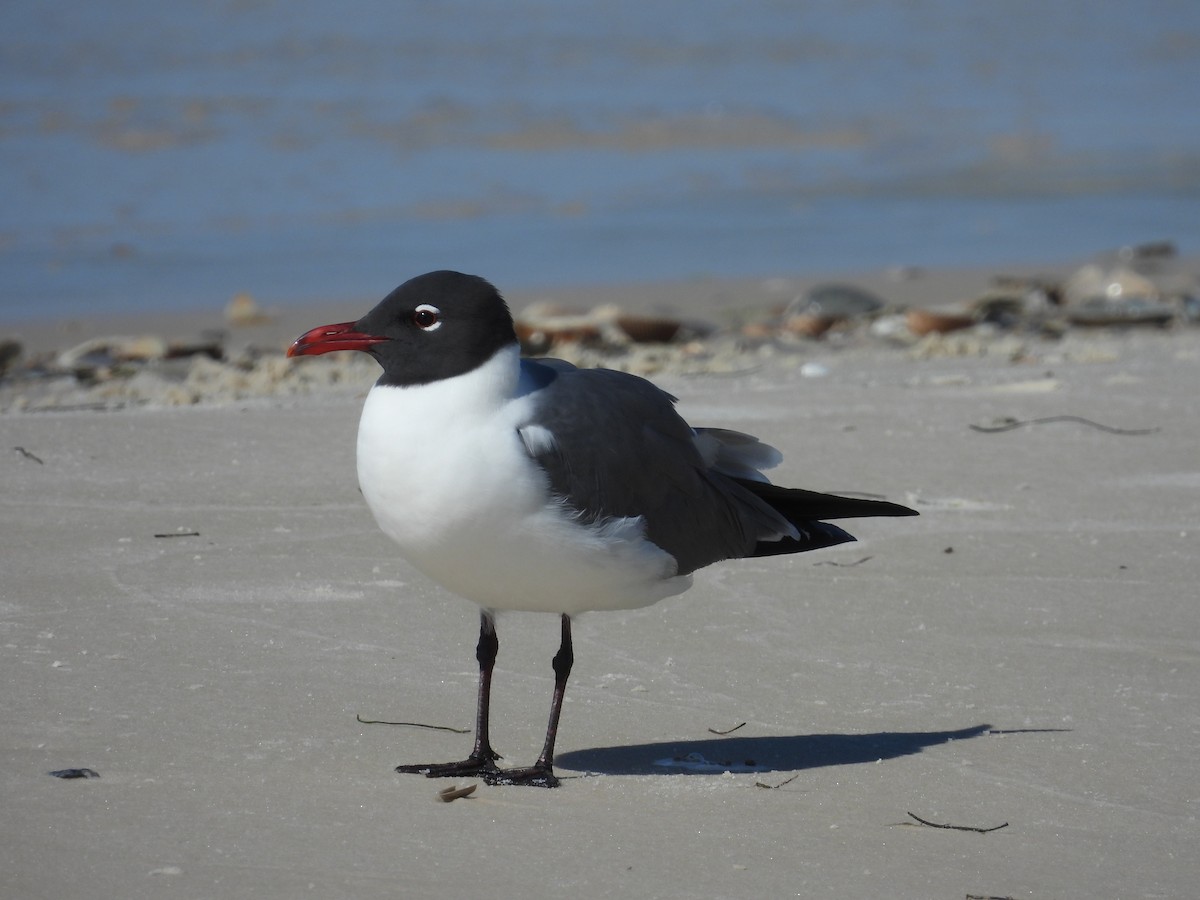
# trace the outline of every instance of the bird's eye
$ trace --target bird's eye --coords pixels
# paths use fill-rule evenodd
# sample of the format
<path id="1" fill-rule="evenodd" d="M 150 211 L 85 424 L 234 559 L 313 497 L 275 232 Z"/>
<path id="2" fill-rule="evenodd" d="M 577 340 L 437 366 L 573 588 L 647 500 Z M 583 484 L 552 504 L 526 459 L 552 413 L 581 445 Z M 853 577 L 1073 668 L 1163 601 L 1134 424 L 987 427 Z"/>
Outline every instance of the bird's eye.
<path id="1" fill-rule="evenodd" d="M 439 309 L 431 305 L 425 304 L 418 305 L 412 315 L 412 321 L 419 328 L 425 331 L 433 331 L 440 327 L 441 323 L 441 313 Z"/>

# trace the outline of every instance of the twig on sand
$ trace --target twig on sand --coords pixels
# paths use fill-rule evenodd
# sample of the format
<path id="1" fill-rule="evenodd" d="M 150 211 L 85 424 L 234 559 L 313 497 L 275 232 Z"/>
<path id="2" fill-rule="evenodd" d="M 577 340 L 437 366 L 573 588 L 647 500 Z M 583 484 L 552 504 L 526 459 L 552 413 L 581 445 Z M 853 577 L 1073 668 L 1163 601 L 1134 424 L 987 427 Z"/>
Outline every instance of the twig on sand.
<path id="1" fill-rule="evenodd" d="M 727 730 L 717 730 L 710 727 L 706 730 L 715 735 L 722 736 L 728 735 L 740 729 L 745 726 L 748 722 L 743 722 Z"/>
<path id="2" fill-rule="evenodd" d="M 800 776 L 798 773 L 777 784 L 773 785 L 758 781 L 754 782 L 756 787 L 766 789 L 778 789 L 793 781 Z"/>
<path id="3" fill-rule="evenodd" d="M 957 830 L 984 834 L 999 830 L 1008 827 L 1009 823 L 1005 822 L 997 826 L 987 827 L 965 826 L 932 822 L 916 815 L 911 812 L 907 812 L 907 815 L 922 825 L 938 829 Z"/>
<path id="4" fill-rule="evenodd" d="M 1007 418 L 999 420 L 999 424 L 988 426 L 972 424 L 968 427 L 975 431 L 988 434 L 1005 432 L 1024 426 L 1046 424 L 1061 422 L 1077 422 L 1108 433 L 1120 435 L 1143 435 L 1155 433 L 1162 430 L 1158 427 L 1139 429 L 1123 429 L 1103 424 L 1083 417 L 1072 415 L 1059 415 L 1025 420 L 1020 420 L 1013 418 Z"/>
<path id="5" fill-rule="evenodd" d="M 869 555 L 861 558 L 853 562 L 846 563 L 830 560 L 823 560 L 815 562 L 814 565 L 827 565 L 839 567 L 854 567 L 862 564 L 873 558 Z"/>
<path id="6" fill-rule="evenodd" d="M 359 723 L 367 725 L 384 725 L 414 727 L 432 730 L 445 731 L 457 734 L 467 734 L 471 733 L 471 729 L 462 729 L 450 726 L 421 723 L 416 722 L 390 721 L 370 719 L 363 718 L 360 714 L 356 714 L 356 719 Z"/>
<path id="7" fill-rule="evenodd" d="M 15 446 L 13 449 L 24 457 L 33 461 L 39 464 L 44 464 L 44 461 L 36 455 L 22 446 Z"/>

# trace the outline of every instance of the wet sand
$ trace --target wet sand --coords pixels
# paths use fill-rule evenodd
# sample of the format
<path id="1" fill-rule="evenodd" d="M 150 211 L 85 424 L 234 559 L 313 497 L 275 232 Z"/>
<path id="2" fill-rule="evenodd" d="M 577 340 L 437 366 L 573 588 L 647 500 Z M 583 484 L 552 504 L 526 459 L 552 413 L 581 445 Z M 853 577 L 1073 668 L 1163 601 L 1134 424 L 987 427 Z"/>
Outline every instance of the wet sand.
<path id="1" fill-rule="evenodd" d="M 1185 896 L 1193 892 L 1198 786 L 1193 753 L 1200 733 L 1200 615 L 1193 586 L 1200 539 L 1200 328 L 1074 330 L 1062 339 L 1027 337 L 1024 353 L 924 357 L 878 343 L 800 343 L 729 374 L 656 376 L 692 423 L 752 431 L 785 451 L 776 482 L 822 490 L 869 492 L 916 507 L 920 518 L 853 522 L 859 542 L 809 555 L 721 564 L 699 573 L 692 591 L 642 611 L 581 616 L 559 745 L 560 790 L 486 787 L 448 805 L 435 798 L 448 783 L 392 773 L 396 763 L 463 756 L 471 737 L 357 719 L 471 726 L 476 610 L 410 570 L 374 525 L 354 484 L 354 429 L 370 366 L 335 384 L 179 406 L 135 405 L 116 411 L 7 412 L 0 417 L 4 456 L 0 754 L 5 815 L 0 822 L 0 895 L 13 897 L 580 896 L 1100 897 Z M 492 739 L 511 764 L 536 756 L 549 698 L 558 625 L 552 616 L 502 615 Z M 764 279 L 511 295 L 514 308 L 539 299 L 604 300 L 714 319 L 787 301 L 795 286 Z M 287 313 L 232 340 L 280 347 L 306 327 L 361 315 L 371 300 Z M 129 322 L 109 321 L 24 327 L 27 350 L 62 348 L 93 334 L 129 332 Z M 938 306 L 971 296 L 986 274 L 946 272 L 898 283 Z M 136 330 L 184 338 L 221 323 L 199 318 L 136 322 Z M 988 434 L 969 426 L 1077 416 Z M 63 781 L 46 773 L 84 766 L 101 777 Z M 984 834 L 921 824 L 913 816 L 940 824 L 997 830 Z"/>

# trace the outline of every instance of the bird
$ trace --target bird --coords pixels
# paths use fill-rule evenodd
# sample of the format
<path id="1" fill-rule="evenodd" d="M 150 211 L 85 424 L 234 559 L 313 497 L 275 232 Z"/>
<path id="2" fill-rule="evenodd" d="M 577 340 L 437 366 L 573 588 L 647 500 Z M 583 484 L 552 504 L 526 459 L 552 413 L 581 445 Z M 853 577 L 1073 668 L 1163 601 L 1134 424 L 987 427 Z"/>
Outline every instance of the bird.
<path id="1" fill-rule="evenodd" d="M 560 360 L 523 358 L 510 311 L 497 288 L 482 277 L 442 269 L 406 280 L 358 321 L 325 325 L 305 332 L 288 348 L 288 358 L 351 350 L 370 354 L 383 370 L 364 401 L 357 436 L 357 474 L 361 492 L 377 523 L 414 568 L 479 607 L 478 682 L 474 745 L 468 757 L 457 762 L 402 764 L 395 771 L 437 777 L 478 777 L 488 784 L 558 787 L 553 758 L 563 699 L 573 661 L 572 618 L 585 612 L 641 608 L 688 590 L 694 571 L 723 560 L 807 552 L 855 540 L 845 530 L 824 520 L 869 516 L 912 516 L 916 511 L 891 502 L 776 486 L 761 473 L 781 462 L 782 453 L 755 437 L 728 429 L 691 427 L 675 409 L 676 398 L 637 375 L 601 368 L 583 369 Z M 498 650 L 496 614 L 512 610 L 558 614 L 561 625 L 549 719 L 541 754 L 528 768 L 501 768 L 488 732 L 492 677 Z"/>

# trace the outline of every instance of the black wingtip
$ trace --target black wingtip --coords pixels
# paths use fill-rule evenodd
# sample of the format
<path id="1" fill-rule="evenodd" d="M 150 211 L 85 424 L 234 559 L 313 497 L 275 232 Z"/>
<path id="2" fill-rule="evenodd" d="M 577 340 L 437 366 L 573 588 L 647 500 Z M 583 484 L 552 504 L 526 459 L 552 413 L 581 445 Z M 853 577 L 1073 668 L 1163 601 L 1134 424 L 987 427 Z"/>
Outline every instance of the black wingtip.
<path id="1" fill-rule="evenodd" d="M 774 541 L 758 541 L 752 556 L 759 557 L 781 555 L 817 550 L 856 541 L 855 537 L 839 527 L 826 522 L 811 521 L 794 523 L 800 532 L 799 539 L 787 537 Z"/>
<path id="2" fill-rule="evenodd" d="M 874 511 L 863 514 L 869 516 L 884 516 L 903 517 L 920 516 L 919 511 L 910 508 L 902 505 L 887 501 L 862 501 L 874 504 Z"/>
<path id="3" fill-rule="evenodd" d="M 889 501 L 850 497 L 779 486 L 767 483 L 734 478 L 738 484 L 767 503 L 800 528 L 803 523 L 820 520 L 883 516 L 890 517 L 915 516 L 920 514 L 915 510 Z"/>

